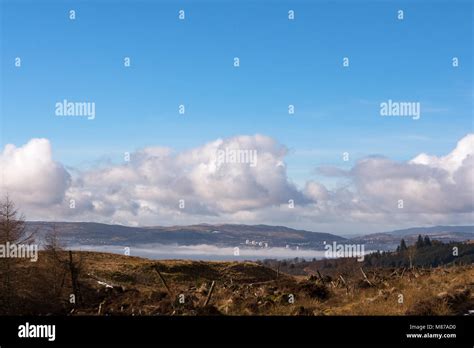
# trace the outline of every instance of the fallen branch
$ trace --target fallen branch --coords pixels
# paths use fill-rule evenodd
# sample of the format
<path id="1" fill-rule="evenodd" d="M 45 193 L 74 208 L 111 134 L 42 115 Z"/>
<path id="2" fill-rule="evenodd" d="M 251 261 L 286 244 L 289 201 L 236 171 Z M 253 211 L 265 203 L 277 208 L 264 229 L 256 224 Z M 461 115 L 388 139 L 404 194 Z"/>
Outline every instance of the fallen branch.
<path id="1" fill-rule="evenodd" d="M 87 273 L 88 276 L 93 279 L 97 281 L 98 283 L 99 284 L 105 286 L 107 288 L 113 288 L 117 285 L 110 284 L 112 283 L 107 283 L 107 282 L 99 278 L 93 274 L 91 273 Z"/>
<path id="2" fill-rule="evenodd" d="M 343 275 L 339 275 L 340 279 L 341 279 L 344 286 L 346 286 L 346 282 L 342 276 Z"/>
<path id="3" fill-rule="evenodd" d="M 363 275 L 365 280 L 370 286 L 374 286 L 370 281 L 365 273 L 362 268 L 361 266 L 360 269 Z"/>
<path id="4" fill-rule="evenodd" d="M 161 280 L 163 284 L 167 290 L 171 297 L 172 295 L 173 297 L 173 294 L 166 282 L 166 281 L 159 270 L 158 269 L 156 266 L 155 268 L 154 268 Z"/>
<path id="5" fill-rule="evenodd" d="M 318 269 L 317 271 L 317 275 L 318 273 L 319 278 L 323 285 L 325 285 L 325 283 L 324 279 L 320 273 Z"/>
<path id="6" fill-rule="evenodd" d="M 99 304 L 99 306 L 97 314 L 98 315 L 102 314 L 101 313 L 102 307 L 105 302 L 105 300 L 103 301 Z"/>
<path id="7" fill-rule="evenodd" d="M 250 285 L 248 286 L 258 285 L 270 283 L 277 281 L 276 279 L 272 279 L 274 280 L 262 281 L 263 282 L 247 283 L 248 284 L 243 283 L 243 285 Z"/>
<path id="8" fill-rule="evenodd" d="M 350 291 L 349 287 L 345 280 L 342 276 L 343 275 L 339 275 L 340 279 L 341 279 L 342 283 L 344 286 L 346 290 L 346 294 L 349 295 Z"/>

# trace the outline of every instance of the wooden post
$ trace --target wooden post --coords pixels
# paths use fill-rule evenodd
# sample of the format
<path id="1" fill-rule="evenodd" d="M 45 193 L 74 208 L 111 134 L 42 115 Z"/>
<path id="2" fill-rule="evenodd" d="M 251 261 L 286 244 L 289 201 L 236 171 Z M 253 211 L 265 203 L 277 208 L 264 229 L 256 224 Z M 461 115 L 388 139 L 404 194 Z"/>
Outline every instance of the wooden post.
<path id="1" fill-rule="evenodd" d="M 208 294 L 206 300 L 204 304 L 204 307 L 207 306 L 211 298 L 215 285 L 215 281 L 212 281 L 212 283 Z"/>
<path id="2" fill-rule="evenodd" d="M 73 261 L 73 255 L 71 250 L 69 250 L 69 268 L 71 276 L 71 284 L 73 292 L 75 299 L 75 304 L 74 302 L 75 306 L 77 302 L 82 302 L 81 296 L 79 291 L 78 280 L 78 270 Z"/>

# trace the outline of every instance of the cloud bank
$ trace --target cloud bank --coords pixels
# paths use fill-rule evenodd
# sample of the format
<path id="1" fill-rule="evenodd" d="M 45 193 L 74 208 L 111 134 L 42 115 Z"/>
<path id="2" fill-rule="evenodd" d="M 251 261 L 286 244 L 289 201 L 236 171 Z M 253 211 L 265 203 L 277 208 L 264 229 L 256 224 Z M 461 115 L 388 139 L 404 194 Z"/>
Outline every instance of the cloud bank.
<path id="1" fill-rule="evenodd" d="M 30 219 L 95 221 L 133 225 L 181 224 L 203 222 L 276 223 L 309 228 L 336 224 L 385 225 L 416 225 L 445 223 L 456 224 L 472 221 L 474 208 L 474 134 L 469 134 L 460 140 L 452 151 L 444 156 L 435 156 L 423 153 L 408 161 L 401 162 L 382 157 L 363 157 L 349 170 L 332 167 L 317 167 L 320 174 L 331 177 L 344 177 L 350 184 L 329 190 L 323 183 L 309 180 L 304 187 L 297 187 L 288 177 L 284 163 L 287 152 L 286 147 L 265 135 L 241 136 L 216 140 L 187 151 L 175 152 L 171 148 L 155 147 L 143 148 L 129 155 L 131 160 L 116 164 L 105 164 L 98 168 L 69 171 L 62 164 L 53 160 L 51 143 L 46 139 L 33 139 L 23 146 L 6 145 L 0 155 L 0 165 L 2 177 L 1 194 L 8 193 Z M 218 151 L 243 156 L 239 162 L 231 159 L 223 164 L 218 159 Z M 254 166 L 245 161 L 247 151 L 255 151 L 258 160 Z"/>

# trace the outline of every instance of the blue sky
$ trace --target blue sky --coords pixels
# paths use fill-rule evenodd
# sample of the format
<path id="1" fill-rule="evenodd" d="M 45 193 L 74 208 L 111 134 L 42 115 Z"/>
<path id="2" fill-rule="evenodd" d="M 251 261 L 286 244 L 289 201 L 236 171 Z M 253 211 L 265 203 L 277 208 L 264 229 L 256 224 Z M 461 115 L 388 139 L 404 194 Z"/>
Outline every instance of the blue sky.
<path id="1" fill-rule="evenodd" d="M 179 150 L 195 147 L 220 137 L 260 133 L 273 137 L 290 149 L 287 169 L 289 177 L 299 184 L 314 176 L 314 167 L 326 164 L 342 165 L 341 152 L 349 151 L 352 161 L 371 154 L 381 154 L 397 160 L 406 160 L 422 152 L 439 155 L 449 152 L 460 138 L 472 131 L 473 74 L 472 65 L 473 6 L 471 1 L 369 1 L 356 3 L 349 1 L 116 1 L 20 1 L 2 0 L 2 26 L 1 41 L 2 144 L 11 143 L 20 146 L 32 138 L 43 137 L 51 141 L 56 159 L 69 166 L 82 167 L 104 158 L 118 160 L 125 151 L 132 151 L 145 146 L 166 146 Z M 96 120 L 58 118 L 54 114 L 54 104 L 64 99 L 96 102 Z M 379 104 L 387 99 L 421 102 L 422 115 L 419 120 L 379 117 Z M 296 19 L 290 22 L 286 16 L 289 9 L 296 10 Z M 186 10 L 186 21 L 178 21 L 177 14 L 180 9 Z M 459 57 L 460 65 L 457 69 L 451 66 L 451 57 Z M 294 104 L 297 112 L 291 117 L 287 112 L 288 104 Z M 22 57 L 22 68 L 14 68 L 14 57 Z M 342 68 L 342 57 L 350 57 L 350 68 Z M 130 56 L 132 67 L 124 68 L 122 59 Z M 178 104 L 186 105 L 186 115 L 178 115 Z M 76 21 L 68 20 L 69 9 L 76 10 Z M 232 66 L 234 57 L 240 57 L 241 66 L 237 69 Z M 396 19 L 398 9 L 404 9 L 405 20 Z"/>

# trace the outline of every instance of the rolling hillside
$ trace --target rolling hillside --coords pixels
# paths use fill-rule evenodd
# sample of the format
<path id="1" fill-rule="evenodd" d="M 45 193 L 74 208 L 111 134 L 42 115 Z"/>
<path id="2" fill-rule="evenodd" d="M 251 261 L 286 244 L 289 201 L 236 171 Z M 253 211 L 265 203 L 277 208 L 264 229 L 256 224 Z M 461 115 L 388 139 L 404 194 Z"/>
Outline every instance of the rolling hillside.
<path id="1" fill-rule="evenodd" d="M 163 244 L 196 245 L 204 244 L 233 247 L 245 244 L 260 243 L 267 243 L 269 247 L 284 247 L 288 244 L 291 248 L 297 246 L 309 249 L 322 249 L 324 241 L 329 242 L 342 242 L 347 239 L 332 234 L 293 229 L 281 226 L 257 225 L 234 225 L 230 224 L 216 225 L 203 224 L 186 226 L 157 227 L 133 227 L 84 222 L 27 222 L 27 228 L 31 231 L 37 231 L 37 236 L 40 240 L 47 232 L 56 228 L 61 239 L 68 244 L 73 245 L 124 245 Z"/>

